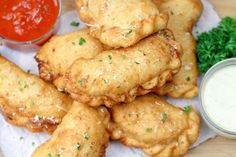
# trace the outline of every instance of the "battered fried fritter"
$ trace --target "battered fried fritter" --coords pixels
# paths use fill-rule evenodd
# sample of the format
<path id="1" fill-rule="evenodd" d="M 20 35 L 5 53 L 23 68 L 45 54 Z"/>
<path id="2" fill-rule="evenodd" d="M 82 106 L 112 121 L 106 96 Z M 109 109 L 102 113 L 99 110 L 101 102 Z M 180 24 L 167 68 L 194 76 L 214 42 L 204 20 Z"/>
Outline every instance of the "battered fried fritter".
<path id="1" fill-rule="evenodd" d="M 113 122 L 112 121 L 108 129 L 110 130 L 112 139 L 116 140 L 120 140 L 124 145 L 140 148 L 147 154 L 154 157 L 178 157 L 183 155 L 187 153 L 189 146 L 197 140 L 199 133 L 200 119 L 198 115 L 192 108 L 188 108 L 186 112 L 166 102 L 166 101 L 155 95 L 148 95 L 137 98 L 134 102 L 127 104 L 113 106 L 111 114 Z"/>
<path id="2" fill-rule="evenodd" d="M 8 61 L 0 56 L 0 109 L 3 113 L 8 121 L 13 124 L 18 126 L 25 127 L 31 131 L 36 132 L 42 131 L 49 132 L 54 131 L 57 126 L 61 121 L 63 117 L 71 106 L 72 100 L 67 96 L 59 92 L 51 85 L 46 83 L 36 76 L 27 73 L 23 71 L 14 64 Z"/>
<path id="3" fill-rule="evenodd" d="M 38 148 L 36 150 L 31 157 L 105 157 L 105 150 L 108 145 L 109 140 L 109 136 L 107 130 L 106 132 L 106 127 L 109 120 L 109 113 L 103 106 L 96 110 L 83 104 L 75 102 L 71 109 L 68 113 L 63 119 L 62 123 L 58 127 L 53 134 L 51 139 Z"/>
<path id="4" fill-rule="evenodd" d="M 75 99 L 92 106 L 98 106 L 104 104 L 108 107 L 121 102 L 130 102 L 134 100 L 137 95 L 142 95 L 150 92 L 153 88 L 157 88 L 163 86 L 167 80 L 171 79 L 172 75 L 178 71 L 180 67 L 180 61 L 178 55 L 181 46 L 173 40 L 173 36 L 170 31 L 164 30 L 143 40 L 137 44 L 126 49 L 120 49 L 105 51 L 92 59 L 79 59 L 75 61 L 66 74 L 66 86 L 65 90 Z"/>
<path id="5" fill-rule="evenodd" d="M 140 40 L 162 29 L 166 28 L 168 17 L 166 14 L 161 14 L 158 10 L 154 3 L 150 0 L 88 0 L 76 0 L 77 7 L 80 15 L 81 20 L 85 22 L 90 28 L 91 35 L 99 39 L 103 43 L 112 47 L 128 47 L 136 43 Z"/>
<path id="6" fill-rule="evenodd" d="M 192 29 L 202 12 L 202 7 L 201 0 L 155 0 L 161 12 L 168 12 L 170 17 L 168 25 L 168 28 L 172 30 L 177 41 L 182 44 L 183 51 L 183 55 L 181 57 L 182 66 L 180 72 L 175 75 L 172 82 L 166 85 L 162 88 L 157 91 L 158 94 L 163 95 L 168 95 L 177 98 L 181 97 L 186 98 L 191 98 L 198 95 L 198 90 L 197 82 L 198 76 L 198 72 L 196 54 L 196 45 L 195 40 L 192 34 Z"/>
<path id="7" fill-rule="evenodd" d="M 58 89 L 62 91 L 64 90 L 64 86 L 63 77 L 67 69 L 76 59 L 81 58 L 92 58 L 104 50 L 102 44 L 96 39 L 92 38 L 89 34 L 89 30 L 86 28 L 81 30 L 77 31 L 64 35 L 59 36 L 55 36 L 41 48 L 35 57 L 36 60 L 39 64 L 39 73 L 41 78 L 47 81 L 53 82 L 57 87 Z"/>

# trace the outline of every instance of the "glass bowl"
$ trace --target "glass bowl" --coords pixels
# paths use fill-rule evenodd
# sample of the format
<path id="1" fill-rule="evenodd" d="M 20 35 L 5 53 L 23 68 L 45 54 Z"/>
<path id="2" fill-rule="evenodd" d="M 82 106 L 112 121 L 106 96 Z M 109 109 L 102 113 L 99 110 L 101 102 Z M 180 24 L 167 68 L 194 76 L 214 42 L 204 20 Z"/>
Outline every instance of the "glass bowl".
<path id="1" fill-rule="evenodd" d="M 16 41 L 6 38 L 2 36 L 0 36 L 0 42 L 2 41 L 3 44 L 15 50 L 24 51 L 37 51 L 40 47 L 41 46 L 47 41 L 57 32 L 59 27 L 61 14 L 62 10 L 62 2 L 61 0 L 57 0 L 58 4 L 58 13 L 57 18 L 54 24 L 49 30 L 48 32 L 37 38 L 29 41 Z"/>
<path id="2" fill-rule="evenodd" d="M 206 84 L 209 79 L 214 73 L 228 66 L 235 65 L 236 65 L 236 58 L 230 58 L 232 59 L 227 59 L 216 64 L 211 68 L 208 71 L 205 75 L 203 79 L 201 84 L 199 97 L 200 101 L 200 109 L 203 120 L 205 121 L 208 126 L 218 134 L 227 138 L 236 139 L 236 132 L 233 132 L 225 129 L 215 123 L 208 114 L 205 108 L 206 104 L 204 102 L 204 90 L 206 86 Z M 221 83 L 223 83 L 222 81 Z"/>

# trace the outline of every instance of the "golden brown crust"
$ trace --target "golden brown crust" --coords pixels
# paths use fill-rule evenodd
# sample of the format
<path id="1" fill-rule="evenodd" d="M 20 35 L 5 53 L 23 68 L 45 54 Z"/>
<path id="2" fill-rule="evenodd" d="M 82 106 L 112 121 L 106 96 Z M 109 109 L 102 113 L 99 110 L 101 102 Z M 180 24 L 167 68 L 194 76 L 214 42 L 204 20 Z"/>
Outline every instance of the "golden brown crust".
<path id="1" fill-rule="evenodd" d="M 175 98 L 181 98 L 179 97 L 187 98 L 191 98 L 197 96 L 198 92 L 197 79 L 198 81 L 198 72 L 196 54 L 196 43 L 194 38 L 192 34 L 192 29 L 198 20 L 202 12 L 202 4 L 200 0 L 154 0 L 158 7 L 161 12 L 169 13 L 170 20 L 169 18 L 168 28 L 172 30 L 174 34 L 177 41 L 182 44 L 183 49 L 183 53 L 181 57 L 182 65 L 180 72 L 173 77 L 173 81 L 169 83 L 162 88 L 157 90 L 157 93 L 161 95 L 168 95 Z"/>
<path id="2" fill-rule="evenodd" d="M 89 26 L 91 35 L 99 39 L 103 43 L 112 47 L 117 47 L 115 48 L 124 47 L 128 47 L 135 44 L 142 39 L 162 29 L 166 28 L 168 17 L 166 14 L 161 14 L 158 10 L 154 3 L 150 0 L 128 0 L 130 1 L 122 0 L 118 0 L 114 1 L 108 0 L 76 0 L 77 7 L 80 15 L 80 19 L 84 22 Z"/>
<path id="3" fill-rule="evenodd" d="M 40 79 L 36 76 L 27 73 L 23 71 L 14 64 L 1 57 L 0 58 L 0 109 L 5 116 L 8 122 L 18 126 L 25 127 L 31 131 L 36 132 L 42 131 L 51 133 L 53 132 L 64 116 L 69 108 L 71 107 L 72 101 L 69 97 L 59 92 L 51 85 L 46 83 Z"/>
<path id="4" fill-rule="evenodd" d="M 134 102 L 126 104 L 117 105 L 112 108 L 111 111 L 112 120 L 108 128 L 111 134 L 111 138 L 115 140 L 119 140 L 125 145 L 140 148 L 148 155 L 155 157 L 178 157 L 186 154 L 191 144 L 193 144 L 197 139 L 199 135 L 200 119 L 198 115 L 192 107 L 188 113 L 168 103 L 164 100 L 157 96 L 149 94 L 138 98 Z"/>
<path id="5" fill-rule="evenodd" d="M 36 61 L 40 64 L 38 65 L 39 69 L 39 73 L 41 78 L 47 81 L 52 82 L 56 85 L 58 89 L 63 90 L 64 83 L 63 81 L 63 77 L 67 69 L 76 59 L 81 58 L 92 58 L 104 50 L 103 45 L 97 40 L 93 38 L 89 35 L 89 29 L 85 28 L 78 31 L 72 32 L 64 35 L 56 36 L 52 37 L 37 53 L 35 57 Z M 81 39 L 86 41 L 81 45 L 80 46 L 80 41 Z"/>
<path id="6" fill-rule="evenodd" d="M 51 139 L 36 149 L 32 156 L 33 157 L 48 157 L 49 152 L 53 157 L 58 155 L 61 157 L 105 157 L 105 153 L 109 142 L 109 135 L 106 129 L 106 127 L 110 117 L 108 111 L 103 107 L 98 108 L 97 110 L 80 103 L 74 102 L 73 106 L 66 116 L 64 117 L 62 122 L 55 131 L 52 136 Z"/>
<path id="7" fill-rule="evenodd" d="M 68 70 L 66 76 L 66 86 L 65 90 L 75 99 L 93 106 L 98 106 L 104 104 L 108 107 L 121 102 L 130 102 L 134 100 L 137 95 L 143 95 L 150 92 L 154 88 L 159 88 L 164 85 L 167 80 L 171 79 L 174 73 L 178 72 L 180 65 L 180 61 L 178 55 L 181 49 L 179 44 L 173 40 L 173 36 L 171 32 L 166 30 L 163 30 L 141 41 L 137 44 L 126 49 L 120 49 L 105 51 L 92 59 L 78 59 Z"/>

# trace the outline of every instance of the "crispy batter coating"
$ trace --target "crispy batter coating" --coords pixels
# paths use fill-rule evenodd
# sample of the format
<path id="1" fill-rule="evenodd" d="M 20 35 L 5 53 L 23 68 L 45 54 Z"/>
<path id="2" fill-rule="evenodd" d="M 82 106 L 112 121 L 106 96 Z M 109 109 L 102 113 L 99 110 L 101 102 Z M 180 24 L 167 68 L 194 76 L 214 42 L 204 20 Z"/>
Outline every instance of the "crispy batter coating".
<path id="1" fill-rule="evenodd" d="M 27 73 L 21 70 L 19 67 L 0 56 L 0 109 L 5 116 L 8 122 L 18 126 L 25 127 L 31 131 L 36 132 L 43 131 L 51 133 L 50 132 L 54 131 L 57 126 L 61 121 L 63 117 L 71 106 L 72 100 L 67 96 L 59 92 L 50 84 L 46 83 L 36 76 Z"/>
<path id="2" fill-rule="evenodd" d="M 98 108 L 97 110 L 75 101 L 71 109 L 68 113 L 63 119 L 62 123 L 58 127 L 53 134 L 51 139 L 36 149 L 32 156 L 33 157 L 76 157 L 105 157 L 105 150 L 108 145 L 109 139 L 109 135 L 106 129 L 106 127 L 110 117 L 108 111 L 103 107 Z"/>
<path id="3" fill-rule="evenodd" d="M 99 39 L 103 43 L 112 47 L 128 47 L 136 43 L 142 39 L 162 29 L 166 28 L 168 20 L 167 14 L 160 13 L 154 3 L 150 0 L 94 0 L 76 0 L 77 7 L 80 15 L 80 19 L 86 23 L 90 27 L 90 31 L 91 35 Z"/>
<path id="4" fill-rule="evenodd" d="M 114 106 L 111 111 L 112 121 L 109 127 L 111 134 L 111 138 L 115 140 L 120 140 L 124 145 L 140 148 L 147 154 L 154 157 L 178 157 L 183 155 L 187 153 L 189 146 L 197 140 L 199 133 L 200 119 L 197 113 L 191 108 L 188 113 L 166 102 L 166 101 L 155 95 L 146 95 L 136 99 L 134 102 L 128 104 L 118 105 Z"/>
<path id="5" fill-rule="evenodd" d="M 159 89 L 157 93 L 161 95 L 168 95 L 175 98 L 183 97 L 184 98 L 191 98 L 198 95 L 198 85 L 197 87 L 198 72 L 196 54 L 196 45 L 195 40 L 192 34 L 192 29 L 198 20 L 202 12 L 202 5 L 200 0 L 155 0 L 161 12 L 168 12 L 170 17 L 168 25 L 168 28 L 172 30 L 177 41 L 182 44 L 183 51 L 183 55 L 181 57 L 182 66 L 180 72 L 175 75 L 172 82 Z"/>
<path id="6" fill-rule="evenodd" d="M 121 102 L 130 102 L 134 100 L 137 95 L 143 95 L 150 92 L 154 88 L 158 88 L 164 85 L 167 80 L 171 79 L 172 75 L 178 71 L 180 67 L 180 62 L 178 54 L 181 49 L 179 44 L 173 40 L 173 36 L 171 32 L 167 30 L 164 30 L 145 39 L 133 46 L 126 49 L 120 49 L 105 51 L 92 59 L 79 59 L 75 61 L 66 74 L 66 86 L 65 90 L 75 99 L 92 106 L 98 106 L 104 104 L 108 107 Z"/>
<path id="7" fill-rule="evenodd" d="M 102 44 L 96 39 L 95 39 L 89 35 L 89 30 L 87 28 L 60 36 L 55 36 L 42 47 L 36 55 L 35 57 L 36 61 L 39 63 L 39 73 L 41 78 L 47 81 L 52 82 L 59 88 L 57 89 L 63 90 L 64 83 L 62 78 L 64 75 L 67 69 L 76 59 L 81 58 L 92 58 L 104 50 Z"/>

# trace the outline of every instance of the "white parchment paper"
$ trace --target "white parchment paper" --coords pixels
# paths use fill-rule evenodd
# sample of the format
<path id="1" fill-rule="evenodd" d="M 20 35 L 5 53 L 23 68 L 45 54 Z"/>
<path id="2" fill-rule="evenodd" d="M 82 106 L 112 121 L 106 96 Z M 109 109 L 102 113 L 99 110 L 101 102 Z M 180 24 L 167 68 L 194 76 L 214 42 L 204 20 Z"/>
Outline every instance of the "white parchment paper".
<path id="1" fill-rule="evenodd" d="M 0 146 L 2 153 L 5 157 L 30 157 L 32 153 L 39 145 L 47 140 L 50 136 L 46 134 L 42 133 L 32 133 L 23 128 L 16 127 L 11 125 L 6 122 L 0 113 Z M 31 73 L 38 74 L 37 64 L 34 59 L 35 52 L 19 52 L 12 50 L 8 48 L 1 44 L 0 49 L 0 53 L 7 58 L 21 67 L 22 69 L 31 71 Z M 199 33 L 209 30 L 215 26 L 219 23 L 220 19 L 215 11 L 207 0 L 202 0 L 204 5 L 204 11 L 198 23 L 194 29 L 195 36 Z M 107 152 L 107 157 L 146 157 L 141 151 L 133 148 L 129 148 L 122 145 L 117 142 L 110 142 Z M 79 19 L 76 11 L 72 11 L 67 13 L 62 16 L 60 29 L 58 34 L 62 34 L 76 30 L 77 30 L 85 26 Z M 202 121 L 199 140 L 192 146 L 194 147 L 207 140 L 216 136 L 216 134 L 208 128 L 204 122 Z M 199 112 L 199 102 L 198 97 L 190 100 L 179 100 L 167 98 L 172 104 L 183 107 L 187 105 L 193 105 Z M 80 21 L 80 27 L 76 27 L 70 26 L 71 21 Z M 199 82 L 202 80 L 199 76 Z"/>

